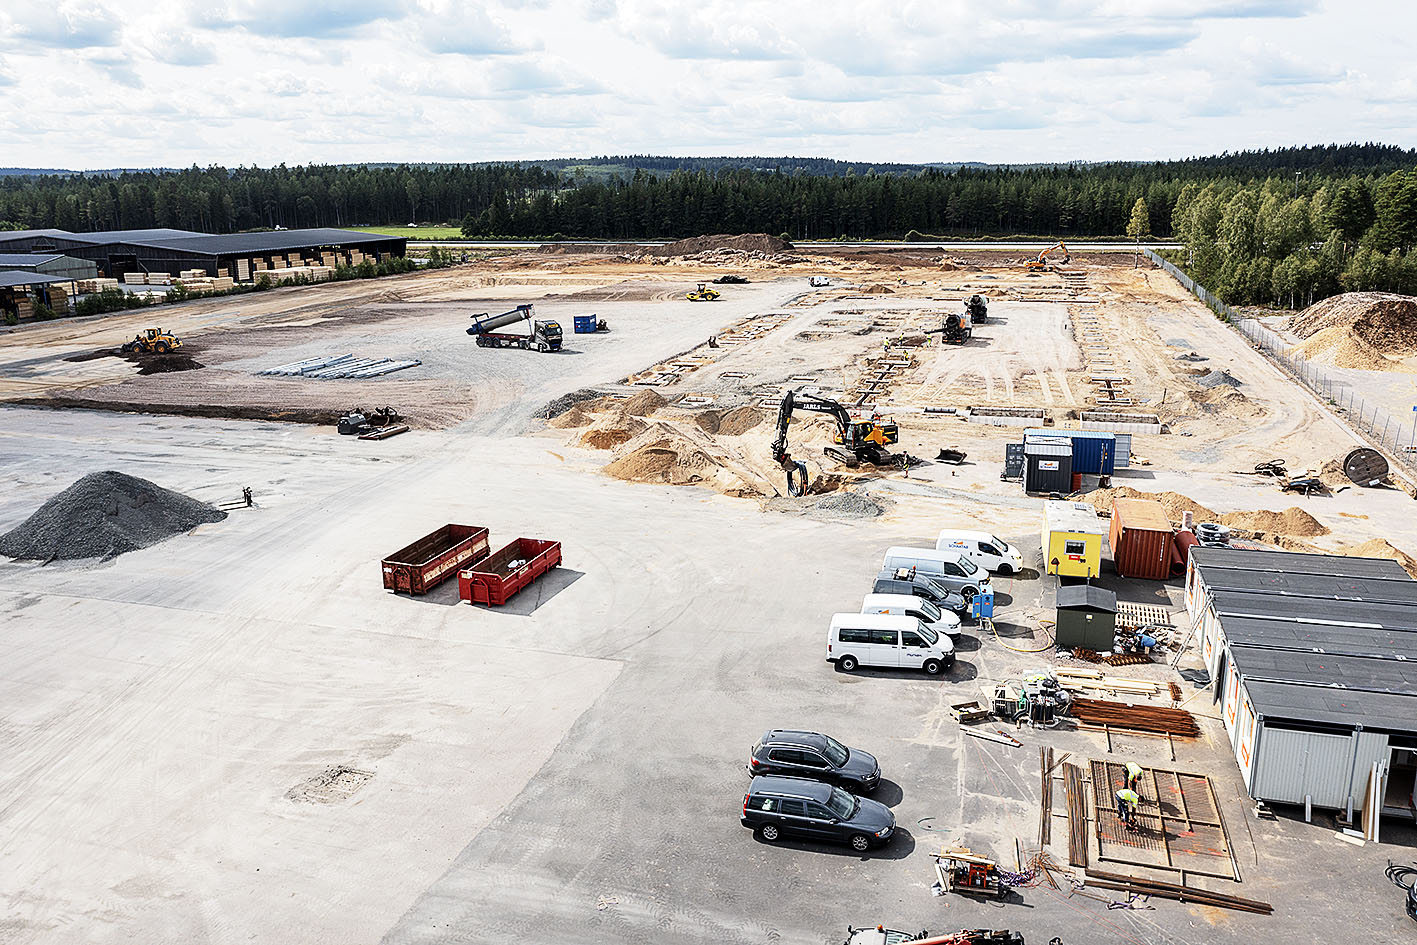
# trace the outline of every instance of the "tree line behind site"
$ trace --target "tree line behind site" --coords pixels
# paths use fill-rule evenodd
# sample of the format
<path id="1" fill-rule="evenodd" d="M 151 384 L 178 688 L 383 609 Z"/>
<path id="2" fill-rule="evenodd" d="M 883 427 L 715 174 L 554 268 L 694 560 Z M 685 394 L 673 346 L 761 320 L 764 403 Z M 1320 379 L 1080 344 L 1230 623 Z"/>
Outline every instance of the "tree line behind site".
<path id="1" fill-rule="evenodd" d="M 1150 236 L 1184 242 L 1176 260 L 1230 303 L 1298 305 L 1339 291 L 1370 288 L 1417 293 L 1417 152 L 1375 143 L 1243 152 L 1171 162 L 1006 166 L 869 166 L 816 159 L 619 157 L 523 164 L 312 166 L 129 172 L 97 175 L 39 174 L 0 177 L 0 227 L 93 230 L 168 227 L 222 233 L 264 228 L 453 223 L 469 237 L 602 240 L 671 239 L 721 232 L 768 232 L 794 239 L 917 239 L 923 237 L 1118 237 L 1137 230 L 1133 213 L 1142 199 Z"/>

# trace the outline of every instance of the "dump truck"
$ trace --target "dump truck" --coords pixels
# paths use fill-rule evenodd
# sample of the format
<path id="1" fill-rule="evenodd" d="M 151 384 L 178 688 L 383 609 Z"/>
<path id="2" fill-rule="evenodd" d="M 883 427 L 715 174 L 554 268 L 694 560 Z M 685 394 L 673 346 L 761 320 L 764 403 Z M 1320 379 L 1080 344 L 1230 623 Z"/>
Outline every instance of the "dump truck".
<path id="1" fill-rule="evenodd" d="M 472 316 L 473 324 L 465 330 L 474 337 L 479 347 L 515 347 L 523 349 L 534 349 L 543 353 L 561 350 L 563 333 L 560 324 L 554 321 L 535 319 L 532 304 L 523 304 L 507 312 L 495 316 L 484 313 Z M 522 321 L 528 321 L 530 330 L 527 334 L 516 332 L 500 332 L 496 330 Z"/>

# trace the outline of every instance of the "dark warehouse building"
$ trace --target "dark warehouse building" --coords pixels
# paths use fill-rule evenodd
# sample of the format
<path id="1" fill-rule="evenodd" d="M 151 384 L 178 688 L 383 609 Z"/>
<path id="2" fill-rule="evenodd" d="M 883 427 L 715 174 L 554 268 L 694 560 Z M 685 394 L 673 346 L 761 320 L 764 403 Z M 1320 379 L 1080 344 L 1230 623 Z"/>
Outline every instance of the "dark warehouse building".
<path id="1" fill-rule="evenodd" d="M 53 229 L 0 232 L 0 254 L 59 254 L 93 262 L 101 275 L 121 279 L 124 273 L 146 272 L 176 274 L 201 268 L 211 275 L 226 275 L 238 281 L 249 281 L 257 271 L 302 265 L 356 264 L 365 259 L 380 260 L 406 254 L 406 239 L 342 229 L 324 228 L 218 235 L 171 229 L 128 230 L 82 233 Z"/>

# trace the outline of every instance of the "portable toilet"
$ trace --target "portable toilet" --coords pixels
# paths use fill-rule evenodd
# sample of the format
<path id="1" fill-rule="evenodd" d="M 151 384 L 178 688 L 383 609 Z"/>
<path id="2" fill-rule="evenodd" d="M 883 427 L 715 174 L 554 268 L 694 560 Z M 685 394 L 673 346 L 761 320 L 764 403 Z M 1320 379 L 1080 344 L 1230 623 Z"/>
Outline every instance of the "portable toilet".
<path id="1" fill-rule="evenodd" d="M 1060 647 L 1073 648 L 1082 647 L 1098 652 L 1110 652 L 1115 645 L 1116 597 L 1114 592 L 1092 585 L 1069 585 L 1059 587 L 1056 597 L 1056 644 Z"/>

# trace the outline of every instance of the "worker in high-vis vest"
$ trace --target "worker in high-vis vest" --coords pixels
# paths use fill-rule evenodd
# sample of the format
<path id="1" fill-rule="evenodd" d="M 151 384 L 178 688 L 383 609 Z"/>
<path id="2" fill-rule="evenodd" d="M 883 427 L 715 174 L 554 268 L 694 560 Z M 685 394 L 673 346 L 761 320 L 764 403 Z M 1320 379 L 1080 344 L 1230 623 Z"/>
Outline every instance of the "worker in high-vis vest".
<path id="1" fill-rule="evenodd" d="M 1127 828 L 1132 830 L 1136 829 L 1135 817 L 1140 798 L 1138 794 L 1129 788 L 1124 788 L 1116 792 L 1116 800 L 1118 815 Z"/>
<path id="2" fill-rule="evenodd" d="M 1134 762 L 1129 762 L 1125 765 L 1126 775 L 1126 788 L 1136 791 L 1139 786 L 1143 773 L 1143 768 Z"/>

